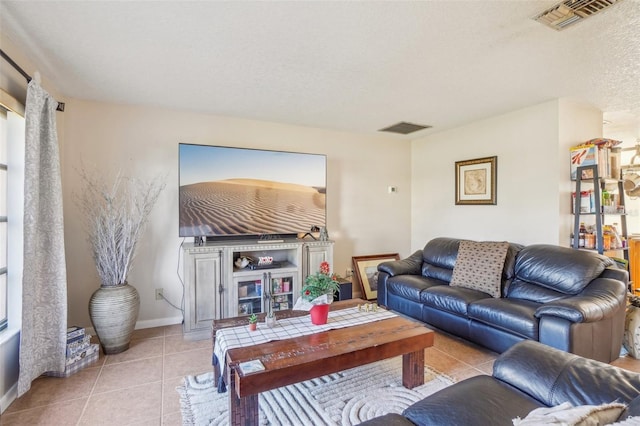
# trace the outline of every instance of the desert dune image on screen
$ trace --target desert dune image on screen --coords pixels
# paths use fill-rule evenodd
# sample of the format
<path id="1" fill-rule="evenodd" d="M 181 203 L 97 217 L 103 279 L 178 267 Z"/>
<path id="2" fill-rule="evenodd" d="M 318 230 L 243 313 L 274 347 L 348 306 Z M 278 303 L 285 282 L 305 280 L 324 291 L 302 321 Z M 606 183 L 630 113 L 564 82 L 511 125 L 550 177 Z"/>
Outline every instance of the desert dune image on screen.
<path id="1" fill-rule="evenodd" d="M 179 144 L 179 231 L 181 237 L 275 234 L 292 234 L 308 231 L 313 226 L 324 226 L 326 217 L 326 157 L 322 155 L 209 146 Z"/>

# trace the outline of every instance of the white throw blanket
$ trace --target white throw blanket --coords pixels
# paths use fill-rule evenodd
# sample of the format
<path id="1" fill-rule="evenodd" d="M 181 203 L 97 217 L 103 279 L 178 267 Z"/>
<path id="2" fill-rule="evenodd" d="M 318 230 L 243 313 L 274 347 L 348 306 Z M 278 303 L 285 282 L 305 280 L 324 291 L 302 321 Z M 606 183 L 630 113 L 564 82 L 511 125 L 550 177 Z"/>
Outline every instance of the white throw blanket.
<path id="1" fill-rule="evenodd" d="M 568 401 L 557 406 L 551 407 L 544 407 L 538 408 L 532 411 L 523 419 L 517 418 L 512 420 L 514 426 L 584 426 L 598 426 L 612 423 L 616 421 L 624 409 L 626 405 L 619 403 L 604 404 L 599 406 L 590 405 L 578 406 L 572 406 Z"/>

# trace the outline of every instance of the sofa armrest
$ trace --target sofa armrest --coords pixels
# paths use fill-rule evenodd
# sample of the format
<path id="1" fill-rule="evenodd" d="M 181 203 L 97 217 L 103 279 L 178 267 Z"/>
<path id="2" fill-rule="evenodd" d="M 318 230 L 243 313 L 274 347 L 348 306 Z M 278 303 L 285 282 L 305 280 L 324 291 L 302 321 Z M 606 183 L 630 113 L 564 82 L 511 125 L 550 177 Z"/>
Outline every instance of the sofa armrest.
<path id="1" fill-rule="evenodd" d="M 418 250 L 409 257 L 401 260 L 384 262 L 378 265 L 378 271 L 385 272 L 390 276 L 403 275 L 421 275 L 421 270 L 423 261 L 422 256 L 422 250 Z"/>
<path id="2" fill-rule="evenodd" d="M 535 313 L 536 318 L 546 315 L 562 318 L 575 323 L 586 322 L 595 322 L 612 316 L 626 305 L 626 285 L 621 281 L 608 278 L 596 278 L 580 293 L 574 296 L 569 297 L 546 303 L 538 308 Z"/>
<path id="3" fill-rule="evenodd" d="M 516 344 L 499 356 L 494 363 L 493 377 L 507 383 L 548 406 L 554 406 L 566 401 L 576 405 L 590 404 L 595 405 L 616 401 L 627 404 L 637 397 L 640 391 L 640 377 L 635 373 L 597 361 L 559 350 L 531 340 L 526 340 Z"/>
<path id="4" fill-rule="evenodd" d="M 600 278 L 608 278 L 615 279 L 621 281 L 627 285 L 628 285 L 629 281 L 629 275 L 628 271 L 615 267 L 609 267 L 604 270 L 600 276 Z"/>
<path id="5" fill-rule="evenodd" d="M 526 340 L 516 344 L 503 353 L 494 361 L 493 370 L 493 377 L 502 381 L 533 397 L 548 406 L 549 396 L 560 374 L 572 360 L 578 357 L 577 355 L 555 349 L 534 341 Z"/>

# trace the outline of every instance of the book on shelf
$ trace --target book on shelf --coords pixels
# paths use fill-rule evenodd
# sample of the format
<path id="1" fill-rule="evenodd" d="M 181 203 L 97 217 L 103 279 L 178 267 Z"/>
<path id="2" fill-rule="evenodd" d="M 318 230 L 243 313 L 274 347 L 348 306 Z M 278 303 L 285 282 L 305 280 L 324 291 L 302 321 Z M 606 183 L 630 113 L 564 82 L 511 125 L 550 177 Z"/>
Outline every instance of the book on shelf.
<path id="1" fill-rule="evenodd" d="M 245 284 L 238 287 L 238 296 L 242 298 L 248 296 L 248 285 Z"/>
<path id="2" fill-rule="evenodd" d="M 282 278 L 272 278 L 272 292 L 275 293 L 280 293 L 282 288 Z"/>

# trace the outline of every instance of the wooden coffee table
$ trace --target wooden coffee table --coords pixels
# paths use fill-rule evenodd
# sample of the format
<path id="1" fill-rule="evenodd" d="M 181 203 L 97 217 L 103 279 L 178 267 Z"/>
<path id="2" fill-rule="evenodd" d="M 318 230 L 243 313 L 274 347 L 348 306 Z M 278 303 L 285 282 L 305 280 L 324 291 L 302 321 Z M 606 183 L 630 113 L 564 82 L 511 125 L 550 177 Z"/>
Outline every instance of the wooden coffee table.
<path id="1" fill-rule="evenodd" d="M 349 327 L 326 331 L 290 339 L 280 340 L 241 348 L 229 349 L 226 358 L 226 382 L 229 387 L 229 415 L 231 425 L 258 425 L 258 393 L 393 357 L 402 355 L 403 359 L 402 381 L 405 387 L 412 388 L 424 384 L 424 349 L 433 345 L 434 333 L 422 324 L 401 317 L 387 319 Z M 265 367 L 264 371 L 243 375 L 237 367 L 239 363 L 252 360 L 260 360 Z M 332 303 L 332 310 L 348 308 L 366 302 L 361 300 L 348 300 Z"/>

